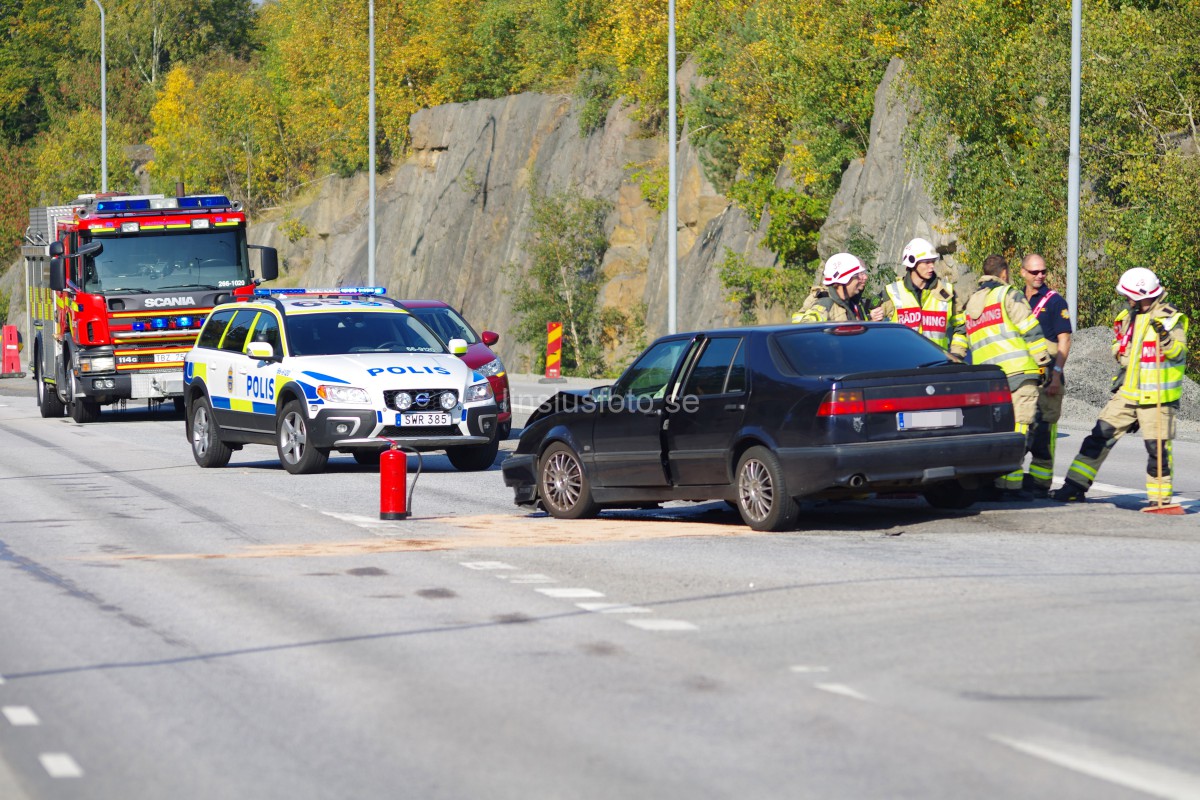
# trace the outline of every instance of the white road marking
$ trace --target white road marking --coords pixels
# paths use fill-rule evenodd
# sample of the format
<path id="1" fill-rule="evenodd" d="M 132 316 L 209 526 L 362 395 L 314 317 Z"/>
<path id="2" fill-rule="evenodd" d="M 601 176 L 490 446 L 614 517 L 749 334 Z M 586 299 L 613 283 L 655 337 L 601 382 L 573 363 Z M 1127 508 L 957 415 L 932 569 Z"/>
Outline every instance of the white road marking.
<path id="1" fill-rule="evenodd" d="M 475 562 L 460 562 L 461 566 L 474 570 L 514 570 L 517 568 L 502 561 L 477 561 Z"/>
<path id="2" fill-rule="evenodd" d="M 835 683 L 819 683 L 813 685 L 819 690 L 846 697 L 857 700 L 870 702 L 871 698 L 847 685 Z"/>
<path id="3" fill-rule="evenodd" d="M 589 598 L 597 598 L 606 596 L 602 593 L 586 588 L 556 588 L 541 588 L 536 591 L 550 597 L 562 599 Z"/>
<path id="4" fill-rule="evenodd" d="M 39 756 L 39 761 L 51 778 L 77 778 L 82 777 L 83 771 L 70 755 L 65 753 L 44 753 Z"/>
<path id="5" fill-rule="evenodd" d="M 829 666 L 809 665 L 794 665 L 789 668 L 791 672 L 796 673 L 808 674 L 815 673 L 826 673 L 830 671 Z"/>
<path id="6" fill-rule="evenodd" d="M 1115 754 L 1079 745 L 1062 742 L 1022 740 L 993 734 L 990 739 L 1023 753 L 1074 771 L 1158 797 L 1174 800 L 1195 800 L 1200 797 L 1200 776 L 1137 758 Z"/>
<path id="7" fill-rule="evenodd" d="M 382 520 L 375 517 L 371 517 L 353 514 L 347 514 L 322 510 L 321 513 L 339 520 L 353 524 L 366 529 L 382 529 L 395 530 L 392 526 L 394 521 L 386 520 Z"/>
<path id="8" fill-rule="evenodd" d="M 7 719 L 10 724 L 14 726 L 35 726 L 40 724 L 40 720 L 36 714 L 31 708 L 23 706 L 5 706 L 0 710 Z"/>
<path id="9" fill-rule="evenodd" d="M 0 676 L 0 685 L 3 685 L 5 682 L 4 678 L 1 674 Z"/>
<path id="10" fill-rule="evenodd" d="M 601 613 L 615 614 L 636 613 L 652 613 L 652 609 L 644 607 L 619 603 L 605 602 L 582 602 L 575 605 L 586 611 Z"/>
<path id="11" fill-rule="evenodd" d="M 626 624 L 643 630 L 652 631 L 687 631 L 698 630 L 697 626 L 689 622 L 681 620 L 663 619 L 654 618 L 650 619 L 645 619 L 625 620 Z"/>
<path id="12" fill-rule="evenodd" d="M 552 583 L 556 583 L 557 580 L 549 576 L 542 574 L 527 574 L 514 576 L 510 579 L 510 583 L 514 584 L 525 585 Z"/>

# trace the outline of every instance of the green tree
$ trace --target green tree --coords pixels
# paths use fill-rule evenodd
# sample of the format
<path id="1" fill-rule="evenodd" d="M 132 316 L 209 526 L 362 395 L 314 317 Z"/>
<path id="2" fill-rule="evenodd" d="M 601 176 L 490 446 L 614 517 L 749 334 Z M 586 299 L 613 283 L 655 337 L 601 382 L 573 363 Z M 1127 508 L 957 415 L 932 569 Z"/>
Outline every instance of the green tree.
<path id="1" fill-rule="evenodd" d="M 564 372 L 593 376 L 604 372 L 604 338 L 605 320 L 598 303 L 600 265 L 609 243 L 603 226 L 611 206 L 606 200 L 585 197 L 576 190 L 565 190 L 548 196 L 537 189 L 531 196 L 532 222 L 527 251 L 532 263 L 524 274 L 518 265 L 510 264 L 507 270 L 515 286 L 510 292 L 513 310 L 519 320 L 514 332 L 515 338 L 539 355 L 539 363 L 543 365 L 547 322 L 563 322 L 562 364 Z"/>

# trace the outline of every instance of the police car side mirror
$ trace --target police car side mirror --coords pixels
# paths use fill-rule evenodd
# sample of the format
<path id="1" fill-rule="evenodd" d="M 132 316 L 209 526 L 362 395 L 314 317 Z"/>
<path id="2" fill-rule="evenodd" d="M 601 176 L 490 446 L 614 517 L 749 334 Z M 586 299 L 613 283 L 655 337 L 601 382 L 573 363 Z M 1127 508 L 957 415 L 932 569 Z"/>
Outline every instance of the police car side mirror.
<path id="1" fill-rule="evenodd" d="M 251 341 L 246 349 L 246 353 L 251 359 L 263 361 L 264 360 L 270 360 L 274 358 L 274 350 L 272 345 L 267 342 L 263 342 Z"/>
<path id="2" fill-rule="evenodd" d="M 452 354 L 461 357 L 467 353 L 468 347 L 466 340 L 459 338 L 451 338 L 448 343 L 448 348 Z"/>

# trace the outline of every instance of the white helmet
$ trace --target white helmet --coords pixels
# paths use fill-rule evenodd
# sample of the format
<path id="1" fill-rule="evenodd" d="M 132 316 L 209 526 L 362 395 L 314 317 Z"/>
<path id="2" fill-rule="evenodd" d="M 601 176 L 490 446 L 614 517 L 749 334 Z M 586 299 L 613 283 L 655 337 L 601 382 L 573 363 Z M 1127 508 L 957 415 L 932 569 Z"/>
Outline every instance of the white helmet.
<path id="1" fill-rule="evenodd" d="M 906 270 L 914 269 L 916 264 L 923 261 L 937 261 L 940 257 L 933 244 L 924 238 L 914 238 L 903 248 L 902 263 Z"/>
<path id="2" fill-rule="evenodd" d="M 825 263 L 823 270 L 823 282 L 826 286 L 834 284 L 847 285 L 853 277 L 865 273 L 866 269 L 860 259 L 850 253 L 842 252 L 831 256 Z"/>
<path id="3" fill-rule="evenodd" d="M 1164 290 L 1158 278 L 1151 270 L 1141 267 L 1136 267 L 1128 270 L 1122 274 L 1117 287 L 1117 291 L 1132 300 L 1152 299 L 1163 294 Z"/>

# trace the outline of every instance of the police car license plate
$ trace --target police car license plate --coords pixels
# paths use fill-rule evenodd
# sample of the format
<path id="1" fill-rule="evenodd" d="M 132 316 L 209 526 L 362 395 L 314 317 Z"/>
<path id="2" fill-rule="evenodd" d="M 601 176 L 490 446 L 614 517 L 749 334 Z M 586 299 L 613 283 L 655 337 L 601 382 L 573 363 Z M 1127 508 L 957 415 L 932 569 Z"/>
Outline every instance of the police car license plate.
<path id="1" fill-rule="evenodd" d="M 419 426 L 423 427 L 430 426 L 447 426 L 451 424 L 451 419 L 449 413 L 433 412 L 408 412 L 398 414 L 397 424 L 401 426 Z"/>
<path id="2" fill-rule="evenodd" d="M 933 429 L 938 428 L 961 427 L 963 420 L 963 413 L 961 409 L 952 409 L 948 410 L 904 412 L 897 413 L 897 430 Z"/>

